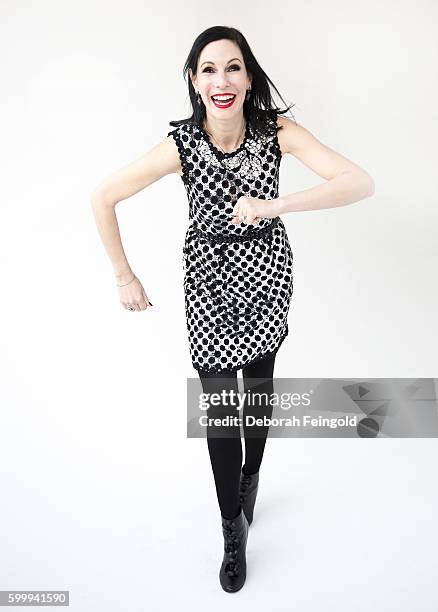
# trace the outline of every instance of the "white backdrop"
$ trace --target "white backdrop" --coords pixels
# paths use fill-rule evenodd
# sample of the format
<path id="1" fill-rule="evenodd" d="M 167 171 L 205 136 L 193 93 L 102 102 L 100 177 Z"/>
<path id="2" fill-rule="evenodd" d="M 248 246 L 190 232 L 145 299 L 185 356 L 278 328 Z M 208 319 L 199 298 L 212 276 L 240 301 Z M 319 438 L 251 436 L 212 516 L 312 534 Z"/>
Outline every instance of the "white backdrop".
<path id="1" fill-rule="evenodd" d="M 116 207 L 126 256 L 154 306 L 138 314 L 125 311 L 119 303 L 112 269 L 97 232 L 88 197 L 105 176 L 140 156 L 167 136 L 169 121 L 190 116 L 188 93 L 181 71 L 195 36 L 211 25 L 230 25 L 242 30 L 260 64 L 290 104 L 296 120 L 326 144 L 360 165 L 375 179 L 375 196 L 345 207 L 283 215 L 294 256 L 294 295 L 289 316 L 290 333 L 276 357 L 276 377 L 436 377 L 437 311 L 437 187 L 436 183 L 437 89 L 433 69 L 437 60 L 436 26 L 438 10 L 435 2 L 249 2 L 216 3 L 184 2 L 43 2 L 2 2 L 0 9 L 2 218 L 0 240 L 2 310 L 0 475 L 6 502 L 1 507 L 0 589 L 69 589 L 73 610 L 174 610 L 175 603 L 200 610 L 203 595 L 210 594 L 212 610 L 227 605 L 263 610 L 275 600 L 275 610 L 356 609 L 436 610 L 429 556 L 437 542 L 435 492 L 428 489 L 437 457 L 435 440 L 267 440 L 259 497 L 261 518 L 248 539 L 248 581 L 234 604 L 220 588 L 217 576 L 222 556 L 220 517 L 205 440 L 186 439 L 186 377 L 197 377 L 190 361 L 185 324 L 181 258 L 189 206 L 181 178 L 171 174 Z M 322 180 L 289 154 L 281 162 L 280 195 L 318 185 Z M 410 592 L 412 562 L 422 581 Z"/>

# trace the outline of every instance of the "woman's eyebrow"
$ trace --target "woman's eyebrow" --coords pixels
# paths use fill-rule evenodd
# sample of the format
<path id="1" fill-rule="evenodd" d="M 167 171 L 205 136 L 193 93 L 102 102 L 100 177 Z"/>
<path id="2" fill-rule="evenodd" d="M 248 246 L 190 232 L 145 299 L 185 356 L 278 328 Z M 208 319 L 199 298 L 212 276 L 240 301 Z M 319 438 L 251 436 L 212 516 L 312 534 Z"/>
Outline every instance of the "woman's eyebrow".
<path id="1" fill-rule="evenodd" d="M 233 61 L 237 61 L 236 60 L 240 62 L 241 60 L 238 58 L 232 58 L 234 59 L 230 59 L 227 63 L 227 64 Z M 209 63 L 214 65 L 214 62 L 208 61 L 206 61 L 202 63 L 201 66 L 201 68 L 204 64 Z"/>

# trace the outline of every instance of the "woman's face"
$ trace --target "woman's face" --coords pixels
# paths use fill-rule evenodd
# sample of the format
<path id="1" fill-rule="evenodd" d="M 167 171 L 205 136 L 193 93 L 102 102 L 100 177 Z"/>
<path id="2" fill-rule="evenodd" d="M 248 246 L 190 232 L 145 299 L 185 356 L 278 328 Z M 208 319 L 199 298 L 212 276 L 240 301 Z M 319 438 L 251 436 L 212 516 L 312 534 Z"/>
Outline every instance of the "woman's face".
<path id="1" fill-rule="evenodd" d="M 243 106 L 247 92 L 251 85 L 251 78 L 246 69 L 240 49 L 233 41 L 226 39 L 210 42 L 203 49 L 199 57 L 196 76 L 190 73 L 195 90 L 199 92 L 205 105 L 207 114 L 220 119 L 225 118 L 229 119 L 243 113 Z M 220 98 L 228 100 L 227 102 L 221 102 Z M 219 99 L 215 102 L 212 97 L 217 98 L 219 95 Z M 229 100 L 234 96 L 233 100 Z"/>

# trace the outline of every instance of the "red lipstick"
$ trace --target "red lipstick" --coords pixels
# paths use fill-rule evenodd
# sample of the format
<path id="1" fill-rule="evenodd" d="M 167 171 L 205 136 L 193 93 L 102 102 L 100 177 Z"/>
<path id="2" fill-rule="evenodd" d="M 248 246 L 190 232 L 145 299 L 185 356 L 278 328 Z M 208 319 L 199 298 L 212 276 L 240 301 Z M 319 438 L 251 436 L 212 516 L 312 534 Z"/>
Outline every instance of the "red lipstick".
<path id="1" fill-rule="evenodd" d="M 226 102 L 222 102 L 219 100 L 215 100 L 212 95 L 211 98 L 214 104 L 217 108 L 229 108 L 234 102 L 236 98 L 236 94 L 228 93 L 226 92 L 222 94 L 217 94 L 215 95 L 220 95 L 224 99 L 233 97 L 232 98 L 232 99 Z"/>

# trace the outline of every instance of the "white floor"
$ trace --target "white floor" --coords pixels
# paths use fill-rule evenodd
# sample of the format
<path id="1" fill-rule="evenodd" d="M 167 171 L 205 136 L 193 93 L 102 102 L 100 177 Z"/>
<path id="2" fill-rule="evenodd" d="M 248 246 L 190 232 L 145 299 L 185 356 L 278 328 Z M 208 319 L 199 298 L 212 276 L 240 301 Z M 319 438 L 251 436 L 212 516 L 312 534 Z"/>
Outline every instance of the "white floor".
<path id="1" fill-rule="evenodd" d="M 436 469 L 438 456 L 436 440 L 269 439 L 260 476 L 259 494 L 247 546 L 248 579 L 240 593 L 228 594 L 221 590 L 218 577 L 223 545 L 219 514 L 205 439 L 181 439 L 179 450 L 169 454 L 169 446 L 157 440 L 139 445 L 140 433 L 133 434 L 133 446 L 141 451 L 139 455 L 122 447 L 105 447 L 104 431 L 96 447 L 85 437 L 80 447 L 74 436 L 43 445 L 28 437 L 26 449 L 10 445 L 7 458 L 2 454 L 1 471 L 2 479 L 0 589 L 70 590 L 70 609 L 83 612 L 203 610 L 247 610 L 388 612 L 437 611 L 436 551 L 438 542 Z"/>

